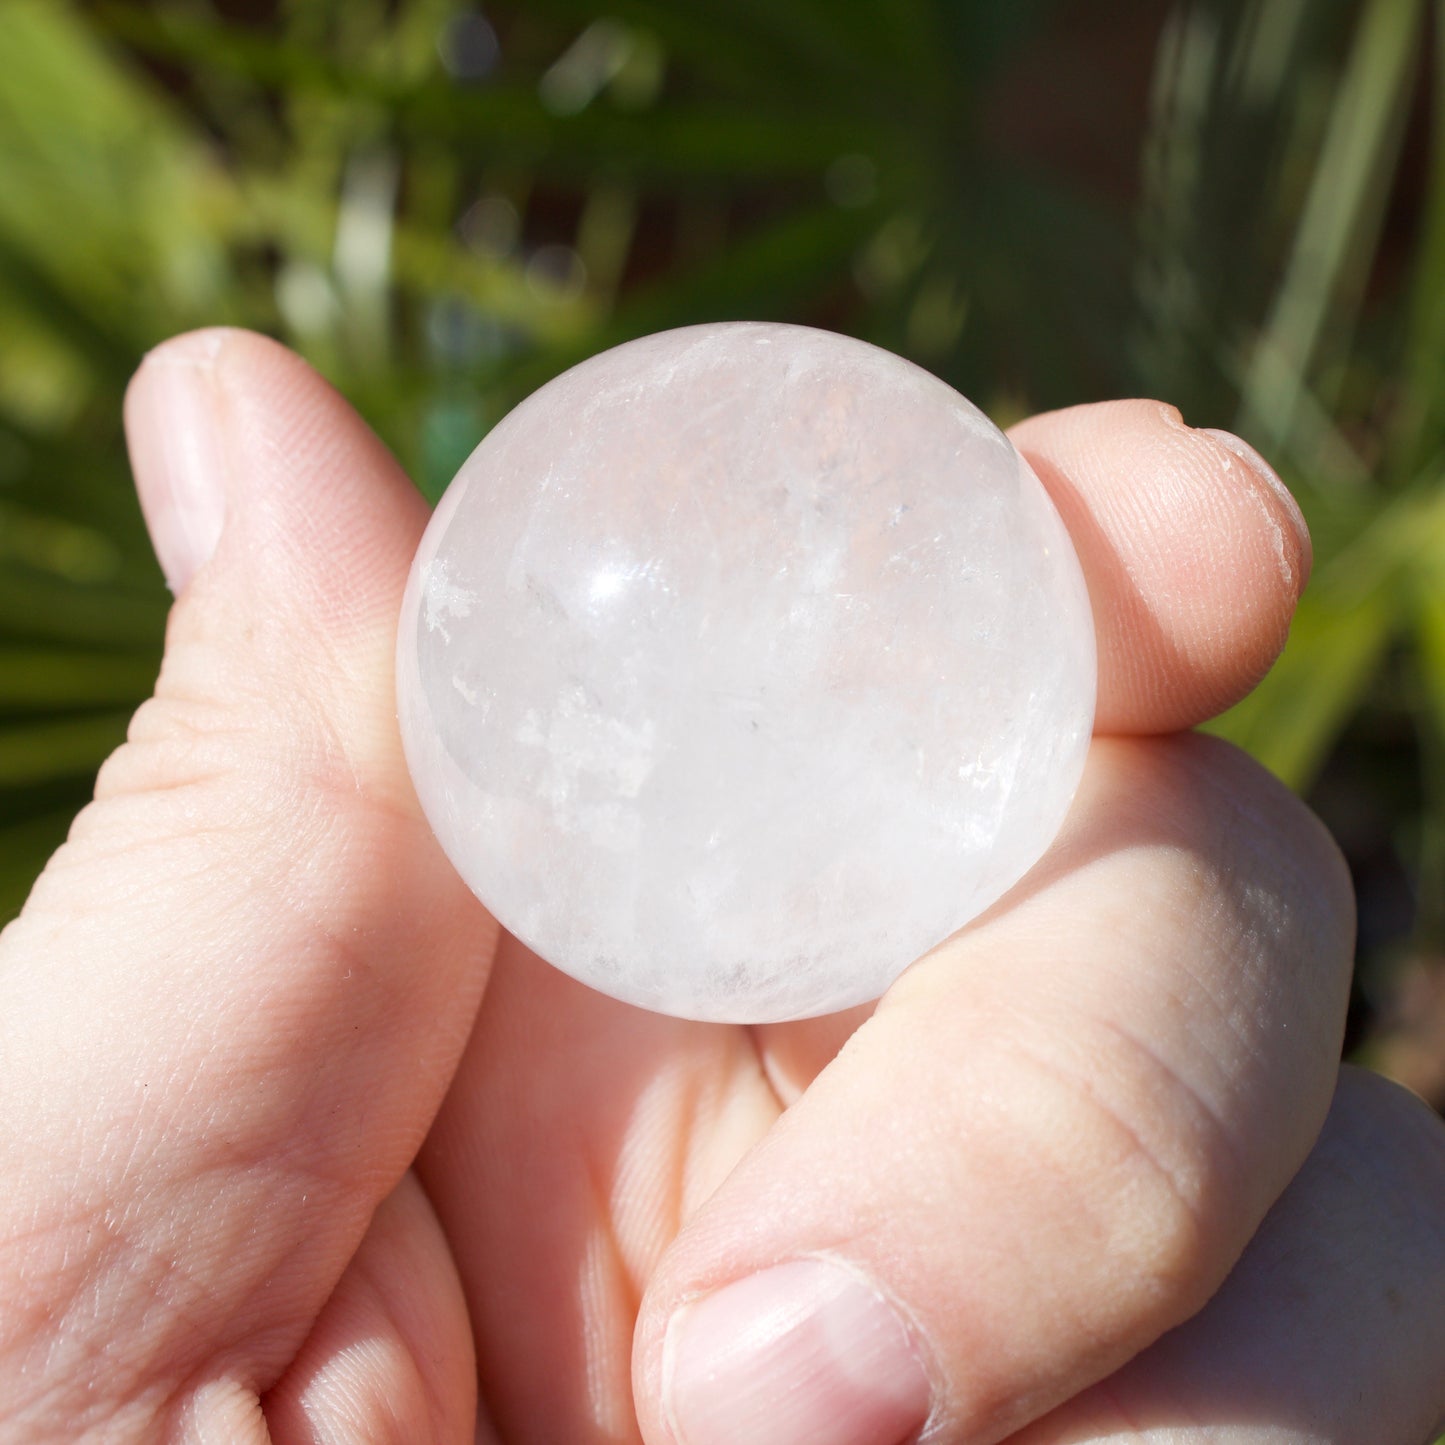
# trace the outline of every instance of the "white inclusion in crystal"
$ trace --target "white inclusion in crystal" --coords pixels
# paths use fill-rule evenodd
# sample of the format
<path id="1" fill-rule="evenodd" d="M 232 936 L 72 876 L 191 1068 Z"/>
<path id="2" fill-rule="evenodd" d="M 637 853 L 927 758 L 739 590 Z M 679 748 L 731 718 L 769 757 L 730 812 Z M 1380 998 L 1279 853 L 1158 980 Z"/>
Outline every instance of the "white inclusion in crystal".
<path id="1" fill-rule="evenodd" d="M 876 998 L 908 964 L 998 900 L 1049 846 L 1080 777 L 1093 719 L 1095 652 L 1087 592 L 1067 534 L 1037 478 L 983 413 L 925 371 L 864 343 L 804 328 L 746 323 L 694 327 L 625 344 L 556 378 L 497 425 L 467 462 L 422 542 L 403 606 L 398 645 L 398 718 L 417 794 L 450 859 L 497 918 L 536 952 L 577 978 L 635 1003 L 692 1018 L 753 1022 L 805 1017 Z"/>
<path id="2" fill-rule="evenodd" d="M 422 580 L 426 625 L 429 631 L 440 631 L 444 639 L 450 640 L 450 634 L 443 620 L 469 618 L 478 601 L 478 596 L 451 580 L 449 563 L 437 558 L 422 570 Z"/>
<path id="3" fill-rule="evenodd" d="M 655 725 L 650 719 L 636 726 L 614 717 L 601 716 L 588 703 L 584 688 L 572 688 L 560 695 L 545 720 L 535 710 L 526 713 L 515 737 L 526 747 L 541 749 L 546 759 L 538 794 L 552 804 L 559 823 L 570 829 L 576 821 L 568 807 L 588 785 L 613 799 L 637 798 L 652 768 Z"/>

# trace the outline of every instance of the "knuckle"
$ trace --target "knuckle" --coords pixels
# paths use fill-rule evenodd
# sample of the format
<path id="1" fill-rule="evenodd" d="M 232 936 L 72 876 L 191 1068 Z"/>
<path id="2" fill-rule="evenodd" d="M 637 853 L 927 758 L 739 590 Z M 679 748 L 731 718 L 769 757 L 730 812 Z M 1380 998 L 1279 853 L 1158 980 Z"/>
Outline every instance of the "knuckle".
<path id="1" fill-rule="evenodd" d="M 1174 844 L 1186 869 L 1194 870 L 1198 909 L 1232 921 L 1239 932 L 1274 957 L 1286 953 L 1308 959 L 1315 972 L 1325 963 L 1333 970 L 1342 1009 L 1343 990 L 1352 958 L 1355 923 L 1354 894 L 1347 866 L 1330 833 L 1303 801 L 1254 759 L 1229 742 L 1198 733 L 1158 741 L 1159 761 L 1152 791 L 1164 822 L 1163 837 Z"/>
<path id="2" fill-rule="evenodd" d="M 1174 1321 L 1194 1312 L 1214 1290 L 1233 1261 L 1234 1209 L 1228 1207 L 1234 1163 L 1227 1135 L 1198 1094 L 1157 1052 L 1116 1034 L 1088 1038 L 1079 1053 L 1061 1056 L 1057 1048 L 1024 1047 L 1017 1056 L 1034 1075 L 1030 1093 L 1046 1102 L 1034 1112 L 1028 1147 L 1053 1163 L 1069 1205 L 1070 1226 L 1112 1283 L 1107 1294 L 1133 1312 L 1160 1310 Z"/>

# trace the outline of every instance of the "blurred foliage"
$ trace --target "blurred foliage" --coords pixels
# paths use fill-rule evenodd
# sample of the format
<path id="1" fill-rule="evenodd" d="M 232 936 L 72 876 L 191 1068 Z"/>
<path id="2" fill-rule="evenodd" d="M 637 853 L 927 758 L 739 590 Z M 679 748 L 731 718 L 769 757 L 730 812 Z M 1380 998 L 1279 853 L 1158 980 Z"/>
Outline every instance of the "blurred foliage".
<path id="1" fill-rule="evenodd" d="M 118 416 L 124 383 L 145 348 L 182 328 L 224 321 L 271 331 L 308 356 L 356 403 L 432 496 L 506 407 L 573 360 L 632 335 L 697 320 L 749 316 L 808 321 L 861 335 L 917 359 L 1007 420 L 1027 409 L 1132 392 L 1175 400 L 1193 422 L 1235 427 L 1274 459 L 1302 500 L 1316 537 L 1316 572 L 1282 662 L 1256 694 L 1217 726 L 1330 810 L 1331 782 L 1363 768 L 1367 795 L 1393 799 L 1373 843 L 1398 861 L 1404 923 L 1377 928 L 1379 978 L 1401 957 L 1434 957 L 1445 929 L 1445 305 L 1445 55 L 1426 0 L 1183 0 L 1168 11 L 1158 43 L 1147 124 L 1126 137 L 1137 193 L 1123 201 L 1066 168 L 1024 160 L 999 120 L 1000 99 L 1070 6 L 1051 0 L 539 0 L 481 8 L 455 0 L 9 1 L 0 8 L 0 717 L 0 919 L 15 909 L 154 675 L 167 603 L 128 485 Z"/>

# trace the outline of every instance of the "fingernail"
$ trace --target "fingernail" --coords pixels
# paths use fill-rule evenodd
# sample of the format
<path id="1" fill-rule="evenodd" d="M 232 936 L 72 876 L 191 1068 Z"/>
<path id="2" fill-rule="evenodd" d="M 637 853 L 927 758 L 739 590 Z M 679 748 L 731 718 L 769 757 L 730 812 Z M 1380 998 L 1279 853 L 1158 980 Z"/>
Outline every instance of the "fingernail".
<path id="1" fill-rule="evenodd" d="M 1281 503 L 1287 520 L 1293 528 L 1299 541 L 1302 573 L 1300 588 L 1308 579 L 1313 562 L 1312 542 L 1307 523 L 1297 501 L 1270 464 L 1246 441 L 1232 433 L 1217 428 L 1199 428 L 1201 432 L 1212 437 L 1245 464 L 1258 479 L 1263 482 Z"/>
<path id="2" fill-rule="evenodd" d="M 931 1386 L 914 1337 L 892 1305 L 860 1275 L 830 1260 L 807 1259 L 774 1266 L 679 1309 L 669 1324 L 664 1350 L 664 1389 L 668 1419 L 679 1445 L 898 1445 L 914 1439 L 930 1413 Z"/>
<path id="3" fill-rule="evenodd" d="M 213 555 L 221 533 L 225 510 L 225 463 L 220 437 L 220 400 L 215 378 L 215 361 L 229 333 L 223 327 L 188 334 L 149 352 L 134 380 L 126 404 L 127 434 L 140 500 L 157 558 L 171 590 L 178 593 Z"/>

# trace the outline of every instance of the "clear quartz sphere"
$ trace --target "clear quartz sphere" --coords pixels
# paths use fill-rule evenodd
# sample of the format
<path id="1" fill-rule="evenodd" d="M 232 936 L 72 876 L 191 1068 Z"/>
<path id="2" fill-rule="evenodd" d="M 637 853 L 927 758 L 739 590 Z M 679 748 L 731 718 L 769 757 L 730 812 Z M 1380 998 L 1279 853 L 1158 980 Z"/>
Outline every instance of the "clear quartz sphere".
<path id="1" fill-rule="evenodd" d="M 734 323 L 692 327 L 636 340 L 588 360 L 541 388 L 496 426 L 462 467 L 419 546 L 400 619 L 398 705 L 406 756 L 425 813 L 455 867 L 502 924 L 550 963 L 617 998 L 682 1017 L 735 1022 L 778 1021 L 825 1013 L 876 998 L 906 966 L 992 904 L 1032 866 L 1056 834 L 1080 778 L 1092 723 L 1096 665 L 1089 597 L 1068 534 L 1041 484 L 1003 435 L 967 400 L 917 366 L 858 340 L 787 324 Z"/>

